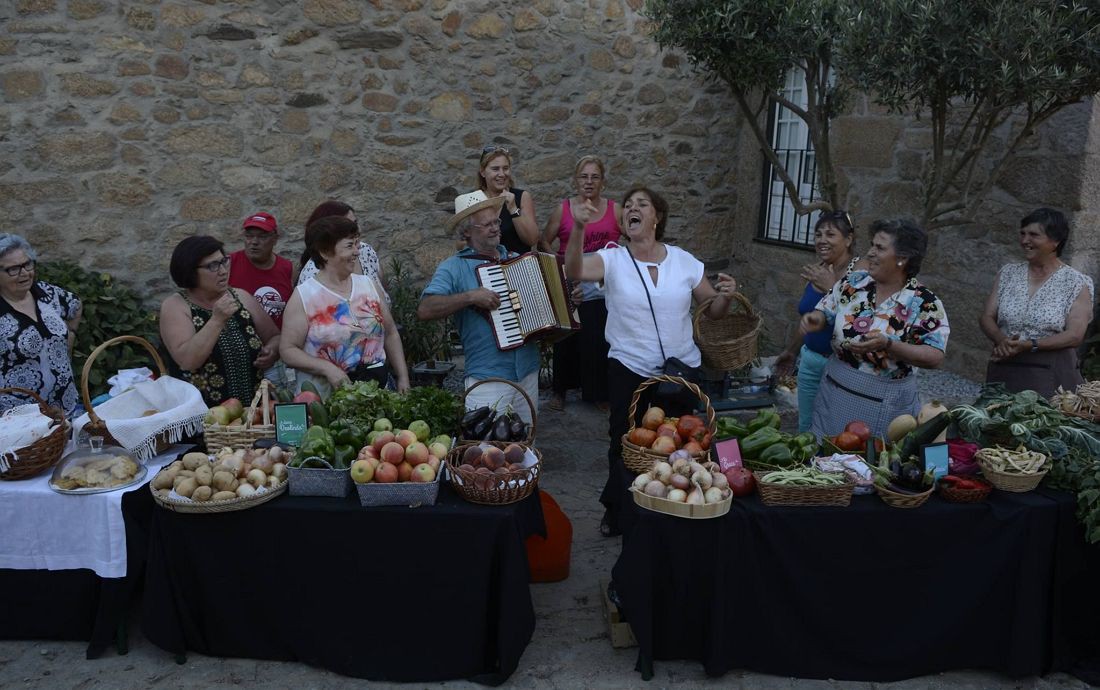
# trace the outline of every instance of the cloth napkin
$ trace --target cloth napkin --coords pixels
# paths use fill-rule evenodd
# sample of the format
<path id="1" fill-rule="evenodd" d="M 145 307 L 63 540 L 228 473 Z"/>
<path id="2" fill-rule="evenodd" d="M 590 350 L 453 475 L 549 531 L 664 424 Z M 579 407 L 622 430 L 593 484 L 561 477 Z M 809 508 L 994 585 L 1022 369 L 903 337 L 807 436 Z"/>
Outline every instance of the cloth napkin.
<path id="1" fill-rule="evenodd" d="M 120 395 L 130 389 L 137 383 L 153 379 L 153 371 L 147 367 L 128 369 L 119 370 L 117 374 L 109 378 L 108 382 L 111 386 L 109 393 L 112 398 Z"/>
<path id="2" fill-rule="evenodd" d="M 157 436 L 165 432 L 169 442 L 175 443 L 185 436 L 201 432 L 203 420 L 208 410 L 198 389 L 189 383 L 169 376 L 162 376 L 156 380 L 136 383 L 130 390 L 95 407 L 95 414 L 105 422 L 107 429 L 120 445 L 143 463 L 155 455 Z M 90 420 L 90 415 L 84 414 L 74 422 L 74 434 L 78 434 Z M 142 416 L 148 410 L 158 410 L 154 415 Z"/>
<path id="3" fill-rule="evenodd" d="M 0 470 L 7 471 L 10 467 L 10 462 L 18 460 L 20 450 L 32 444 L 50 433 L 54 420 L 42 414 L 38 403 L 15 406 L 7 411 L 0 418 L 0 453 Z"/>

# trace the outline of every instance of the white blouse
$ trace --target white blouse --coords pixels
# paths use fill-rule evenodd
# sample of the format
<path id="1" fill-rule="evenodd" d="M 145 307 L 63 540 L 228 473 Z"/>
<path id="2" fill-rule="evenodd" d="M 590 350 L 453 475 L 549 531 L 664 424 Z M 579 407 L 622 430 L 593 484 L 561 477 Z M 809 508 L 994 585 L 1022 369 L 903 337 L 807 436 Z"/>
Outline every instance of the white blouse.
<path id="1" fill-rule="evenodd" d="M 998 303 L 997 322 L 1000 329 L 1008 335 L 1019 335 L 1022 339 L 1041 338 L 1062 332 L 1065 328 L 1067 317 L 1071 307 L 1083 288 L 1087 287 L 1091 300 L 1094 300 L 1094 287 L 1092 279 L 1067 265 L 1060 266 L 1029 298 L 1028 263 L 1006 264 L 1001 270 L 997 289 Z"/>

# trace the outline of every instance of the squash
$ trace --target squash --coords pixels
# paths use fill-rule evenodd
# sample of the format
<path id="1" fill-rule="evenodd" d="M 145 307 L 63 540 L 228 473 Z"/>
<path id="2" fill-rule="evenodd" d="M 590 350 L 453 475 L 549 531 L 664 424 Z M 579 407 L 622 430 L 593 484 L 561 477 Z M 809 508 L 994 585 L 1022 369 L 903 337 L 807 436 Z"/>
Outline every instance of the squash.
<path id="1" fill-rule="evenodd" d="M 906 434 L 915 429 L 918 423 L 916 418 L 909 414 L 902 414 L 892 420 L 888 426 L 887 433 L 887 437 L 892 445 L 902 439 Z"/>
<path id="2" fill-rule="evenodd" d="M 917 417 L 917 421 L 922 424 L 940 415 L 948 412 L 948 409 L 938 400 L 932 400 L 921 407 Z M 935 438 L 934 443 L 941 443 L 946 441 L 946 428 Z"/>

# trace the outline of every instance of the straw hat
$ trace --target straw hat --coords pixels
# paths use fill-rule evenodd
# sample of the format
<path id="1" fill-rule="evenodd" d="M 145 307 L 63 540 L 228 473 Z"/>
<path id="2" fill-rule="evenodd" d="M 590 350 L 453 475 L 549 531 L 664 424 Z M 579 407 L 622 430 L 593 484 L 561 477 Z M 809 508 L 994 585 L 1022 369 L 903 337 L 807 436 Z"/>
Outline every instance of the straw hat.
<path id="1" fill-rule="evenodd" d="M 446 227 L 449 231 L 454 229 L 456 225 L 464 219 L 486 208 L 495 208 L 499 211 L 505 200 L 503 196 L 488 198 L 483 190 L 476 191 L 461 195 L 455 198 L 455 215 L 447 221 Z"/>

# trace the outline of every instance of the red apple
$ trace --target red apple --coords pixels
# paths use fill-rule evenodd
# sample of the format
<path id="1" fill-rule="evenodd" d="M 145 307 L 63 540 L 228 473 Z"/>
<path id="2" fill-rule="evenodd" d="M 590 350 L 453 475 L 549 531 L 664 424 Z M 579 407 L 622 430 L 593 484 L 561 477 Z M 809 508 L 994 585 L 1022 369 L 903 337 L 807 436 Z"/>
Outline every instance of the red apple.
<path id="1" fill-rule="evenodd" d="M 414 482 L 431 482 L 435 480 L 436 472 L 431 466 L 426 463 L 419 464 L 412 468 L 411 480 Z"/>
<path id="2" fill-rule="evenodd" d="M 426 462 L 429 455 L 428 447 L 423 443 L 418 441 L 409 445 L 405 450 L 405 460 L 414 467 Z"/>
<path id="3" fill-rule="evenodd" d="M 398 470 L 398 475 L 399 481 L 404 482 L 410 481 L 413 468 L 414 467 L 407 462 L 402 462 L 397 466 Z"/>
<path id="4" fill-rule="evenodd" d="M 388 443 L 395 441 L 395 435 L 389 431 L 383 431 L 377 434 L 372 444 L 376 451 L 380 451 Z"/>
<path id="5" fill-rule="evenodd" d="M 418 440 L 416 434 L 408 430 L 400 430 L 396 435 L 396 440 L 402 447 L 406 448 Z"/>
<path id="6" fill-rule="evenodd" d="M 379 458 L 379 451 L 371 445 L 366 445 L 360 449 L 357 457 L 358 459 L 375 458 Z"/>
<path id="7" fill-rule="evenodd" d="M 386 462 L 395 465 L 401 464 L 404 460 L 405 450 L 399 443 L 391 441 L 383 446 L 380 453 L 380 458 Z"/>
<path id="8" fill-rule="evenodd" d="M 304 403 L 308 405 L 313 402 L 323 402 L 318 394 L 308 391 L 302 391 L 293 398 L 293 403 Z"/>
<path id="9" fill-rule="evenodd" d="M 374 481 L 381 483 L 392 483 L 398 480 L 399 473 L 398 469 L 395 465 L 385 462 L 381 462 L 375 470 Z"/>
<path id="10" fill-rule="evenodd" d="M 427 460 L 427 464 L 434 470 L 438 473 L 441 462 L 440 459 L 433 455 L 429 455 Z"/>
<path id="11" fill-rule="evenodd" d="M 240 418 L 244 411 L 244 406 L 238 398 L 233 397 L 222 401 L 221 406 L 227 409 L 229 412 L 231 419 L 235 419 Z"/>

